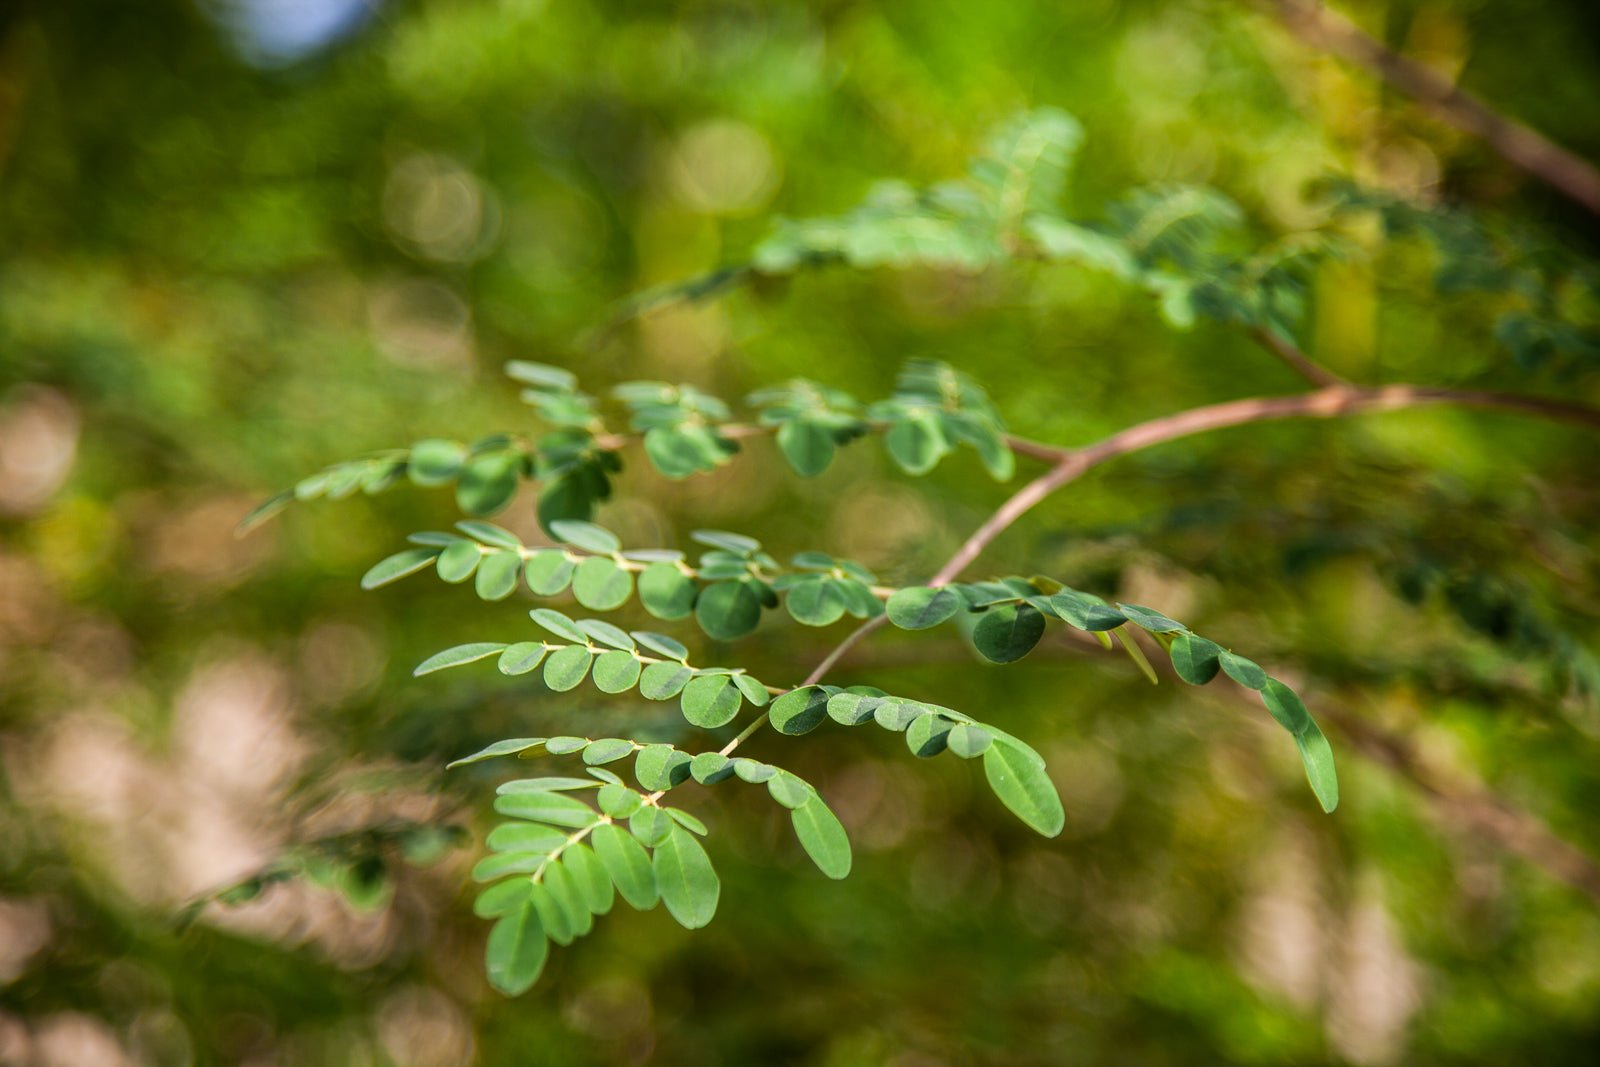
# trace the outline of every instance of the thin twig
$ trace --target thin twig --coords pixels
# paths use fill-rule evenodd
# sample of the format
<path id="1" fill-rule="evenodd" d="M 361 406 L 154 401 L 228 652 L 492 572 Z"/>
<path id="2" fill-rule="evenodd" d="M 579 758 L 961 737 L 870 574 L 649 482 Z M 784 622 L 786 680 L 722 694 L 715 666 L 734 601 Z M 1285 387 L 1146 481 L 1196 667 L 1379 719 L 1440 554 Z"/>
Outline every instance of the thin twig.
<path id="1" fill-rule="evenodd" d="M 1296 346 L 1271 329 L 1260 327 L 1250 329 L 1250 336 L 1266 349 L 1313 385 L 1322 386 L 1352 386 L 1350 382 L 1313 360 Z"/>
<path id="2" fill-rule="evenodd" d="M 1596 214 L 1600 214 L 1600 169 L 1525 125 L 1505 117 L 1430 68 L 1388 48 L 1341 15 L 1312 0 L 1268 0 L 1286 27 L 1304 42 L 1339 56 L 1400 89 L 1445 123 L 1484 140 L 1498 155 Z"/>

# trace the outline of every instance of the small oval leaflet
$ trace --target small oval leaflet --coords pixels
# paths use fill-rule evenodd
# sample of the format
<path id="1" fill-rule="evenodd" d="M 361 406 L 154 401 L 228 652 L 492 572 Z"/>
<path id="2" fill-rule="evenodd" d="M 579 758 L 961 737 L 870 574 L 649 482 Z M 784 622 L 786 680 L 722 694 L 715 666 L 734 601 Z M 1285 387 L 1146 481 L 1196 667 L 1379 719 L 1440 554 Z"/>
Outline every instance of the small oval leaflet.
<path id="1" fill-rule="evenodd" d="M 797 837 L 807 853 L 819 869 L 829 878 L 842 879 L 849 874 L 852 864 L 852 852 L 848 837 L 842 825 L 818 794 L 812 793 L 805 802 L 791 810 L 791 821 Z"/>
<path id="2" fill-rule="evenodd" d="M 827 717 L 830 691 L 821 686 L 812 685 L 793 690 L 778 697 L 772 702 L 769 712 L 770 722 L 780 733 L 795 736 L 807 733 L 814 729 Z"/>
<path id="3" fill-rule="evenodd" d="M 973 644 L 985 658 L 997 663 L 1009 663 L 1020 659 L 1033 649 L 1043 635 L 1045 627 L 1044 617 L 1037 609 L 1028 604 L 1008 603 L 990 608 L 983 614 L 973 632 Z"/>
<path id="4" fill-rule="evenodd" d="M 609 611 L 621 606 L 633 595 L 633 575 L 608 558 L 596 556 L 586 559 L 578 565 L 572 581 L 572 591 L 579 603 L 592 610 Z"/>
<path id="5" fill-rule="evenodd" d="M 702 675 L 689 682 L 683 690 L 681 697 L 681 709 L 686 720 L 699 727 L 709 729 L 725 725 L 736 717 L 743 701 L 739 688 L 729 675 Z"/>
<path id="6" fill-rule="evenodd" d="M 494 923 L 487 940 L 485 954 L 487 978 L 496 989 L 509 996 L 517 996 L 531 988 L 541 973 L 548 953 L 548 944 L 540 917 L 525 893 L 522 904 Z"/>
<path id="7" fill-rule="evenodd" d="M 639 599 L 647 611 L 657 618 L 670 621 L 686 617 L 693 611 L 698 587 L 676 564 L 664 563 L 651 563 L 638 576 Z"/>
<path id="8" fill-rule="evenodd" d="M 588 552 L 608 556 L 621 550 L 621 542 L 613 533 L 594 523 L 576 520 L 555 520 L 549 524 L 551 532 L 557 539 Z"/>
<path id="9" fill-rule="evenodd" d="M 1265 671 L 1253 661 L 1225 649 L 1218 657 L 1222 669 L 1232 680 L 1249 689 L 1260 690 L 1266 687 L 1269 679 Z"/>
<path id="10" fill-rule="evenodd" d="M 886 606 L 888 617 L 895 626 L 909 630 L 927 629 L 942 623 L 964 609 L 966 605 L 959 593 L 949 588 L 910 587 L 898 590 L 889 597 Z"/>
<path id="11" fill-rule="evenodd" d="M 760 596 L 747 580 L 733 580 L 713 583 L 702 590 L 695 605 L 694 612 L 697 621 L 706 634 L 718 640 L 733 640 L 753 632 L 759 622 L 762 608 Z"/>
<path id="12" fill-rule="evenodd" d="M 647 910 L 654 907 L 658 899 L 658 888 L 649 856 L 639 842 L 626 831 L 614 824 L 602 824 L 592 832 L 590 840 L 596 854 L 625 900 L 637 910 Z"/>
<path id="13" fill-rule="evenodd" d="M 426 659 L 413 670 L 414 676 L 420 676 L 447 668 L 471 663 L 499 653 L 507 647 L 504 643 L 489 643 L 482 642 L 460 645 L 444 650 Z"/>
<path id="14" fill-rule="evenodd" d="M 982 756 L 986 776 L 994 792 L 1009 809 L 1031 827 L 1048 838 L 1060 833 L 1064 825 L 1064 811 L 1059 796 L 1036 755 L 1017 742 L 1008 738 L 996 738 Z"/>

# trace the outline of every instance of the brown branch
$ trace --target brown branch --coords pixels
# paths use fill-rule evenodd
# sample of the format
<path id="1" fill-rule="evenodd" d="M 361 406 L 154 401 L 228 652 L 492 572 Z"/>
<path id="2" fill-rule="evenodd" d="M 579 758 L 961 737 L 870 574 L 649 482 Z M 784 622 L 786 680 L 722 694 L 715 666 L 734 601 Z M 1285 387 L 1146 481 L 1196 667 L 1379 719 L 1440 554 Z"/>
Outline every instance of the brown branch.
<path id="1" fill-rule="evenodd" d="M 1600 169 L 1525 125 L 1504 117 L 1435 71 L 1386 47 L 1341 15 L 1314 0 L 1268 0 L 1286 27 L 1306 44 L 1328 51 L 1362 68 L 1406 93 L 1439 119 L 1486 142 L 1499 156 L 1595 213 L 1600 215 Z"/>
<path id="2" fill-rule="evenodd" d="M 1269 328 L 1255 327 L 1250 330 L 1250 337 L 1313 385 L 1322 386 L 1351 386 L 1350 382 L 1314 361 L 1296 346 Z"/>

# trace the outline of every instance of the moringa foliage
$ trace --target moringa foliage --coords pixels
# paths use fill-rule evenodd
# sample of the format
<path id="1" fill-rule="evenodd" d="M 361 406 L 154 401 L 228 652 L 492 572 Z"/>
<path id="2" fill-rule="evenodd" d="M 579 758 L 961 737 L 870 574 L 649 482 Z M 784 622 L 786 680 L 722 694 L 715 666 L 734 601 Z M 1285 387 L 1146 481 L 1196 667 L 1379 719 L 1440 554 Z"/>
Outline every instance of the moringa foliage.
<path id="1" fill-rule="evenodd" d="M 1045 639 L 1051 619 L 1125 651 L 1153 683 L 1157 678 L 1142 645 L 1160 648 L 1181 680 L 1201 686 L 1220 676 L 1259 695 L 1268 713 L 1293 736 L 1317 800 L 1329 812 L 1339 803 L 1331 749 L 1299 696 L 1256 664 L 1149 607 L 1112 603 L 1044 576 L 890 589 L 862 564 L 808 548 L 781 562 L 752 537 L 721 530 L 696 530 L 697 557 L 665 547 L 626 547 L 614 533 L 582 517 L 610 491 L 605 476 L 621 470 L 623 450 L 636 444 L 659 474 L 674 479 L 717 468 L 738 454 L 737 439 L 769 434 L 796 474 L 813 477 L 828 466 L 836 449 L 868 435 L 881 437 L 891 459 L 909 475 L 927 473 L 956 445 L 972 447 L 995 478 L 1011 478 L 1016 462 L 1002 423 L 981 386 L 947 366 L 912 360 L 889 398 L 868 404 L 813 382 L 792 382 L 753 394 L 754 422 L 734 422 L 730 404 L 692 387 L 656 382 L 624 382 L 610 393 L 627 412 L 627 432 L 609 430 L 599 401 L 559 368 L 520 362 L 508 368 L 551 431 L 533 441 L 500 434 L 470 446 L 435 440 L 330 468 L 300 483 L 283 501 L 388 489 L 395 484 L 454 485 L 461 509 L 475 515 L 505 507 L 524 481 L 534 481 L 551 543 L 532 545 L 483 518 L 462 519 L 453 530 L 413 533 L 410 546 L 375 563 L 361 583 L 374 590 L 427 570 L 490 601 L 563 598 L 601 615 L 637 602 L 662 623 L 689 624 L 714 642 L 732 643 L 755 632 L 765 613 L 780 611 L 807 628 L 880 619 L 912 632 L 959 620 L 976 654 L 997 665 L 1020 661 Z M 939 704 L 866 686 L 839 687 L 820 680 L 773 685 L 736 666 L 698 666 L 685 640 L 539 606 L 527 613 L 535 629 L 446 648 L 416 666 L 417 676 L 491 660 L 506 677 L 537 673 L 546 691 L 568 692 L 586 684 L 608 697 L 675 703 L 688 726 L 710 733 L 739 725 L 741 734 L 695 751 L 630 737 L 529 736 L 500 741 L 451 765 L 538 755 L 575 760 L 582 774 L 515 778 L 501 783 L 493 807 L 504 820 L 489 831 L 472 877 L 483 885 L 474 911 L 493 923 L 485 949 L 488 979 L 509 995 L 527 990 L 540 975 L 551 943 L 568 946 L 621 899 L 639 910 L 661 905 L 687 929 L 706 925 L 716 913 L 721 889 L 699 818 L 665 799 L 682 785 L 759 784 L 788 811 L 797 840 L 825 876 L 843 879 L 853 864 L 847 832 L 814 787 L 783 767 L 731 754 L 763 725 L 795 738 L 825 725 L 873 725 L 902 734 L 913 756 L 977 759 L 996 798 L 1028 826 L 1047 837 L 1061 832 L 1066 813 L 1038 752 L 1002 727 Z M 614 769 L 631 760 L 631 782 Z"/>

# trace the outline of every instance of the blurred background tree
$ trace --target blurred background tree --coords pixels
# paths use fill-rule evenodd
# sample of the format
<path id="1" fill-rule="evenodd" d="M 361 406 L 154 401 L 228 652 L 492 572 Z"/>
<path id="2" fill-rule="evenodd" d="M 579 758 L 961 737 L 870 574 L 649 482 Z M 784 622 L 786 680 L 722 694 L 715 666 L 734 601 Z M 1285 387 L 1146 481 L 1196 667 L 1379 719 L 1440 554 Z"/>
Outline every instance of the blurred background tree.
<path id="1" fill-rule="evenodd" d="M 482 824 L 495 776 L 439 770 L 484 741 L 638 713 L 477 675 L 421 687 L 408 672 L 448 632 L 469 640 L 485 606 L 435 582 L 363 595 L 354 579 L 407 531 L 450 522 L 448 494 L 419 492 L 312 506 L 240 541 L 232 527 L 257 499 L 331 460 L 423 437 L 522 425 L 529 417 L 497 370 L 512 357 L 563 365 L 598 386 L 635 376 L 690 381 L 726 396 L 803 373 L 867 397 L 885 395 L 904 356 L 936 356 L 979 377 L 1017 433 L 1070 445 L 1176 409 L 1299 385 L 1242 333 L 1213 323 L 1174 333 L 1141 293 L 1092 272 L 1049 264 L 800 274 L 602 330 L 629 294 L 745 259 L 775 217 L 840 214 L 883 176 L 925 184 L 958 174 L 987 129 L 1028 106 L 1069 110 L 1087 131 L 1065 209 L 1091 219 L 1136 184 L 1204 182 L 1237 199 L 1262 243 L 1330 222 L 1307 183 L 1332 175 L 1592 260 L 1596 218 L 1380 82 L 1305 42 L 1268 7 L 1215 0 L 1096 0 L 1060 5 L 494 2 L 20 0 L 0 17 L 0 1064 L 897 1063 L 1585 1063 L 1600 1038 L 1599 674 L 1594 657 L 1600 452 L 1582 430 L 1502 415 L 1435 410 L 1236 429 L 1107 465 L 1052 499 L 996 545 L 994 572 L 1040 571 L 1169 612 L 1251 650 L 1301 685 L 1343 754 L 1344 805 L 1325 818 L 1266 717 L 1062 647 L 1014 669 L 983 668 L 959 645 L 882 639 L 845 667 L 992 719 L 1040 743 L 1067 804 L 1067 833 L 1047 842 L 1015 824 L 962 763 L 909 766 L 899 738 L 836 732 L 794 752 L 852 831 L 858 858 L 850 881 L 826 882 L 791 843 L 782 814 L 696 797 L 718 819 L 726 914 L 691 936 L 659 912 L 615 915 L 516 1002 L 488 990 L 465 878 L 471 851 L 408 838 L 409 864 L 367 829 Z M 1004 495 L 967 456 L 912 484 L 861 448 L 813 483 L 788 478 L 773 450 L 757 444 L 721 473 L 670 486 L 636 464 L 599 517 L 633 544 L 680 544 L 695 525 L 747 530 L 781 551 L 818 547 L 864 560 L 894 582 L 922 581 Z M 1600 400 L 1594 359 L 1527 360 L 1494 332 L 1505 301 L 1440 291 L 1427 243 L 1386 237 L 1368 217 L 1343 232 L 1358 254 L 1318 268 L 1307 351 L 1341 375 Z M 1438 0 L 1350 5 L 1368 32 L 1583 156 L 1600 158 L 1596 8 L 1578 2 Z M 345 834 L 314 879 L 287 882 L 179 933 L 172 919 L 187 900 L 258 870 L 298 843 Z M 751 668 L 816 662 L 834 638 L 769 619 Z M 539 530 L 525 499 L 499 520 L 531 541 Z"/>

